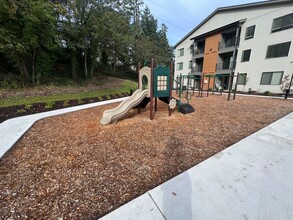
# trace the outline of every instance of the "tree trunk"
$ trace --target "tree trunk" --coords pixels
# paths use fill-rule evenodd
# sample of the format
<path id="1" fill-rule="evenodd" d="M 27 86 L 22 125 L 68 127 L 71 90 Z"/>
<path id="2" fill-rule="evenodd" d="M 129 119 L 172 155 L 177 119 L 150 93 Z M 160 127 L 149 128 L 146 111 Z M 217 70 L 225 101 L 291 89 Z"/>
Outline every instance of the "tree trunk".
<path id="1" fill-rule="evenodd" d="M 71 71 L 72 79 L 75 80 L 77 79 L 76 66 L 76 56 L 75 52 L 72 52 L 71 61 Z"/>
<path id="2" fill-rule="evenodd" d="M 116 68 L 116 63 L 114 61 L 112 71 L 112 75 L 115 76 Z"/>
<path id="3" fill-rule="evenodd" d="M 88 78 L 87 64 L 87 50 L 85 50 L 84 57 L 84 69 L 85 77 Z"/>
<path id="4" fill-rule="evenodd" d="M 32 82 L 34 86 L 35 84 L 35 63 L 36 49 L 33 50 L 32 61 Z"/>
<path id="5" fill-rule="evenodd" d="M 25 63 L 24 59 L 21 57 L 19 57 L 18 56 L 17 61 L 21 75 L 24 80 L 26 80 L 30 77 L 29 76 Z"/>
<path id="6" fill-rule="evenodd" d="M 91 65 L 90 72 L 90 77 L 92 80 L 96 66 L 96 62 L 97 61 L 93 60 Z"/>

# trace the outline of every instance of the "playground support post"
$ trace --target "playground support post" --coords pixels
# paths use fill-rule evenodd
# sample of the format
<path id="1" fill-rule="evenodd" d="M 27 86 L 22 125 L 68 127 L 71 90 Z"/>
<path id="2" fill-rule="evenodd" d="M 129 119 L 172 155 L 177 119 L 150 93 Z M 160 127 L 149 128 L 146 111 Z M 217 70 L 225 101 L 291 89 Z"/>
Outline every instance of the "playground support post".
<path id="1" fill-rule="evenodd" d="M 229 87 L 228 98 L 228 102 L 230 99 L 230 94 L 232 89 L 232 85 L 234 80 L 234 74 L 236 59 L 236 54 L 238 47 L 238 41 L 240 34 L 240 29 L 242 25 L 241 21 L 238 25 L 237 29 L 236 30 L 236 38 L 232 58 L 232 67 L 230 69 L 231 71 L 229 81 Z"/>
<path id="2" fill-rule="evenodd" d="M 186 99 L 188 100 L 189 91 L 190 83 L 190 73 L 188 73 L 187 78 L 186 92 Z"/>
<path id="3" fill-rule="evenodd" d="M 207 94 L 207 98 L 209 96 L 210 82 L 210 75 L 208 75 L 208 83 Z"/>
<path id="4" fill-rule="evenodd" d="M 198 97 L 200 97 L 201 91 L 202 81 L 203 75 L 201 75 L 199 85 L 198 93 Z"/>
<path id="5" fill-rule="evenodd" d="M 173 81 L 173 61 L 171 61 L 170 64 L 170 87 L 169 92 L 170 90 L 169 97 L 169 102 L 171 101 L 172 97 Z M 168 115 L 171 116 L 171 109 L 169 105 L 168 106 Z"/>
<path id="6" fill-rule="evenodd" d="M 236 81 L 234 89 L 233 100 L 235 100 L 236 96 L 237 87 L 238 83 L 239 75 L 239 71 L 237 74 Z"/>
<path id="7" fill-rule="evenodd" d="M 140 63 L 138 63 L 138 89 L 143 87 L 142 86 L 141 84 L 140 86 Z M 138 114 L 140 114 L 141 113 L 140 104 L 138 106 Z"/>
<path id="8" fill-rule="evenodd" d="M 212 95 L 214 95 L 215 85 L 215 76 L 213 79 L 213 84 Z"/>
<path id="9" fill-rule="evenodd" d="M 178 88 L 179 76 L 177 74 L 176 79 L 177 82 L 176 83 L 176 94 L 178 94 Z"/>
<path id="10" fill-rule="evenodd" d="M 229 81 L 229 85 L 228 96 L 227 101 L 231 100 L 230 99 L 231 92 L 233 83 L 234 75 L 234 71 L 232 71 L 230 75 Z"/>
<path id="11" fill-rule="evenodd" d="M 203 72 L 202 77 L 201 83 L 201 87 L 200 91 L 201 89 L 200 93 L 200 97 L 202 97 L 203 89 L 204 79 L 205 75 L 204 77 L 205 74 Z"/>
<path id="12" fill-rule="evenodd" d="M 150 120 L 153 120 L 153 85 L 154 81 L 153 77 L 154 65 L 153 57 L 151 60 L 151 73 L 150 80 L 151 78 L 150 82 L 151 80 L 150 85 Z"/>
<path id="13" fill-rule="evenodd" d="M 195 93 L 196 80 L 195 82 L 195 75 L 193 75 L 193 97 Z"/>
<path id="14" fill-rule="evenodd" d="M 180 73 L 180 82 L 179 87 L 180 85 L 179 90 L 179 100 L 181 100 L 182 92 L 183 87 L 182 84 L 182 73 Z M 184 81 L 183 80 L 183 82 L 184 82 Z"/>
<path id="15" fill-rule="evenodd" d="M 224 77 L 222 75 L 221 84 L 221 97 L 223 92 L 223 91 Z"/>
<path id="16" fill-rule="evenodd" d="M 138 88 L 141 88 L 140 81 L 140 76 L 139 78 L 140 74 L 140 70 L 141 66 L 139 61 L 138 66 Z"/>

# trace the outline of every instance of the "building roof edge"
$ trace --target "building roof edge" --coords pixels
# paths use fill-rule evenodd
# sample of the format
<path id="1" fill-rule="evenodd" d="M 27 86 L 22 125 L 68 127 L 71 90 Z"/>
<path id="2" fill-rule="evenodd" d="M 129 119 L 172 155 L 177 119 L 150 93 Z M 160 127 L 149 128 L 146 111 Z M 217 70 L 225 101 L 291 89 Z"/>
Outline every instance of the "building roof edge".
<path id="1" fill-rule="evenodd" d="M 251 7 L 260 7 L 270 5 L 280 4 L 287 3 L 293 3 L 293 0 L 270 0 L 268 1 L 264 1 L 252 3 L 243 4 L 230 6 L 224 7 L 220 7 L 218 8 L 214 11 L 200 23 L 182 38 L 179 42 L 174 45 L 174 49 L 181 43 L 185 40 L 194 32 L 202 26 L 217 13 L 219 12 L 231 10 L 248 8 Z"/>

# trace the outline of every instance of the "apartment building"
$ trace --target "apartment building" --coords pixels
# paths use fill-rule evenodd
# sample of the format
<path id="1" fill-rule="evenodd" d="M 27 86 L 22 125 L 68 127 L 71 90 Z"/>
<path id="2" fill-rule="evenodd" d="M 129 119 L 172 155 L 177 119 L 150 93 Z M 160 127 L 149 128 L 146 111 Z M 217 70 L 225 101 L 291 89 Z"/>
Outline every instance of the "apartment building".
<path id="1" fill-rule="evenodd" d="M 282 92 L 280 85 L 285 76 L 293 73 L 293 0 L 274 0 L 226 7 L 218 8 L 190 32 L 174 46 L 176 52 L 175 57 L 175 77 L 181 74 L 184 75 L 190 74 L 197 75 L 198 80 L 204 75 L 212 75 L 210 86 L 221 87 L 228 90 L 230 74 L 239 74 L 237 90 L 244 91 L 250 90 L 260 92 L 269 91 L 273 93 L 278 93 Z M 207 89 L 207 80 L 203 80 L 205 89 Z M 197 89 L 199 86 L 199 80 L 196 84 Z M 237 82 L 235 77 L 232 83 Z"/>

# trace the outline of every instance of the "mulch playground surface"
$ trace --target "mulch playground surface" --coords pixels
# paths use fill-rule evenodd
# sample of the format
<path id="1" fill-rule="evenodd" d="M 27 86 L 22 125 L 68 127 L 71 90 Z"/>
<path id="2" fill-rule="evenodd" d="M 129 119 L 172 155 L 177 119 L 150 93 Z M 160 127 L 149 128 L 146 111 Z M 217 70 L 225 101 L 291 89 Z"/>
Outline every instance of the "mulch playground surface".
<path id="1" fill-rule="evenodd" d="M 293 102 L 288 100 L 280 100 L 246 97 L 238 97 L 233 101 L 226 101 L 226 96 L 214 96 L 192 99 L 191 103 L 195 108 L 195 113 L 184 115 L 175 111 L 172 116 L 168 118 L 167 104 L 158 101 L 159 105 L 154 120 L 150 122 L 148 107 L 138 115 L 136 110 L 131 110 L 125 119 L 107 126 L 100 125 L 99 121 L 104 110 L 115 107 L 119 103 L 87 109 L 62 115 L 46 118 L 37 122 L 0 161 L 0 219 L 97 219 L 149 190 L 197 164 L 229 146 L 293 111 Z"/>

